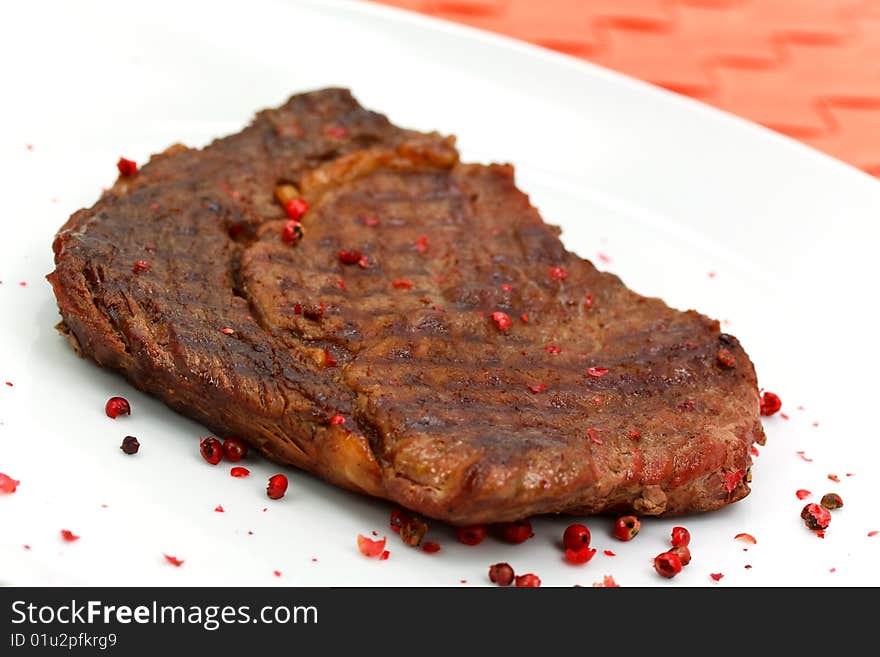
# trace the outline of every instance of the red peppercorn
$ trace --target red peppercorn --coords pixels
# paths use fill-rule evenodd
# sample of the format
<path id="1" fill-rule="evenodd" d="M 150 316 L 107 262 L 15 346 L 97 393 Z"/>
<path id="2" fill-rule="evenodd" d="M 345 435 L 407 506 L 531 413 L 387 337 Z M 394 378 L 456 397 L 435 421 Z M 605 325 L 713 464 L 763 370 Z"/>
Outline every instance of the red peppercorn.
<path id="1" fill-rule="evenodd" d="M 638 518 L 630 515 L 621 517 L 616 521 L 613 530 L 614 537 L 622 541 L 630 541 L 640 532 L 640 522 Z"/>
<path id="2" fill-rule="evenodd" d="M 338 257 L 341 263 L 349 265 L 357 264 L 361 260 L 362 256 L 361 252 L 357 250 L 340 250 L 338 253 Z"/>
<path id="3" fill-rule="evenodd" d="M 371 538 L 358 534 L 357 541 L 358 548 L 361 554 L 369 558 L 373 558 L 380 557 L 385 548 L 387 538 L 383 537 L 377 540 L 369 539 Z"/>
<path id="4" fill-rule="evenodd" d="M 302 224 L 296 220 L 291 220 L 286 222 L 282 230 L 281 237 L 282 241 L 289 244 L 297 244 L 302 238 L 304 234 Z"/>
<path id="5" fill-rule="evenodd" d="M 655 557 L 654 562 L 654 567 L 657 573 L 667 578 L 671 578 L 681 572 L 682 564 L 680 557 L 676 554 L 672 552 L 664 552 Z"/>
<path id="6" fill-rule="evenodd" d="M 334 415 L 330 420 L 330 424 L 333 425 L 340 425 L 345 423 L 345 417 L 341 415 Z"/>
<path id="7" fill-rule="evenodd" d="M 459 541 L 464 544 L 472 546 L 477 545 L 485 539 L 487 532 L 485 525 L 470 525 L 472 526 L 456 527 L 456 534 Z"/>
<path id="8" fill-rule="evenodd" d="M 11 494 L 15 492 L 20 481 L 16 480 L 9 476 L 3 473 L 0 473 L 0 493 Z"/>
<path id="9" fill-rule="evenodd" d="M 134 263 L 132 270 L 135 275 L 142 272 L 151 271 L 151 265 L 147 262 L 143 260 L 139 260 Z"/>
<path id="10" fill-rule="evenodd" d="M 413 283 L 411 281 L 404 279 L 396 279 L 391 282 L 391 286 L 396 289 L 410 289 L 413 287 Z"/>
<path id="11" fill-rule="evenodd" d="M 136 175 L 138 171 L 138 167 L 135 161 L 120 157 L 117 163 L 117 169 L 122 177 L 132 177 Z"/>
<path id="12" fill-rule="evenodd" d="M 603 367 L 591 367 L 587 369 L 587 374 L 592 377 L 597 378 L 604 376 L 610 369 Z"/>
<path id="13" fill-rule="evenodd" d="M 288 487 L 288 478 L 283 474 L 276 474 L 269 478 L 267 488 L 267 495 L 272 499 L 280 499 L 284 496 Z"/>
<path id="14" fill-rule="evenodd" d="M 680 526 L 676 526 L 672 528 L 671 542 L 674 547 L 681 546 L 687 546 L 690 542 L 690 532 L 685 528 Z"/>
<path id="15" fill-rule="evenodd" d="M 401 527 L 410 522 L 413 516 L 408 511 L 401 509 L 395 509 L 391 512 L 390 521 L 390 526 L 391 530 L 397 533 L 400 533 Z"/>
<path id="16" fill-rule="evenodd" d="M 247 444 L 239 438 L 231 437 L 225 440 L 223 444 L 223 454 L 227 461 L 234 462 L 239 462 L 247 456 L 248 448 Z"/>
<path id="17" fill-rule="evenodd" d="M 828 509 L 818 504 L 811 503 L 802 508 L 801 516 L 808 528 L 815 530 L 823 530 L 827 528 L 830 523 L 831 515 Z"/>
<path id="18" fill-rule="evenodd" d="M 508 329 L 511 325 L 511 321 L 509 316 L 505 313 L 500 311 L 492 312 L 492 319 L 496 324 L 499 330 L 503 331 Z"/>
<path id="19" fill-rule="evenodd" d="M 112 397 L 107 402 L 105 408 L 106 415 L 112 419 L 116 418 L 120 415 L 130 415 L 131 411 L 130 404 L 125 398 L 119 397 Z"/>
<path id="20" fill-rule="evenodd" d="M 524 519 L 516 521 L 504 523 L 500 525 L 501 538 L 505 541 L 514 544 L 519 544 L 524 542 L 533 536 L 532 527 L 529 520 Z"/>
<path id="21" fill-rule="evenodd" d="M 535 588 L 541 586 L 541 579 L 536 575 L 529 573 L 515 577 L 515 587 L 531 587 Z"/>
<path id="22" fill-rule="evenodd" d="M 552 267 L 549 271 L 550 278 L 558 281 L 565 280 L 568 276 L 567 270 L 563 267 Z"/>
<path id="23" fill-rule="evenodd" d="M 589 529 L 583 524 L 573 524 L 565 529 L 563 537 L 563 545 L 565 549 L 578 550 L 585 547 L 589 547 L 591 539 L 591 534 Z"/>
<path id="24" fill-rule="evenodd" d="M 691 553 L 687 545 L 679 545 L 672 548 L 670 552 L 678 556 L 681 562 L 682 566 L 686 566 L 690 563 L 691 559 Z"/>
<path id="25" fill-rule="evenodd" d="M 207 462 L 213 465 L 219 464 L 223 457 L 223 447 L 219 440 L 213 437 L 208 437 L 200 440 L 200 453 Z"/>
<path id="26" fill-rule="evenodd" d="M 249 476 L 250 472 L 247 468 L 237 466 L 230 469 L 230 476 L 237 478 L 243 478 Z"/>
<path id="27" fill-rule="evenodd" d="M 288 200 L 284 205 L 285 212 L 289 219 L 294 220 L 300 220 L 308 210 L 309 206 L 306 200 L 300 197 L 296 197 Z"/>
<path id="28" fill-rule="evenodd" d="M 578 549 L 565 549 L 565 560 L 572 564 L 581 565 L 590 561 L 596 553 L 596 549 L 587 547 L 583 547 Z"/>
<path id="29" fill-rule="evenodd" d="M 71 531 L 67 529 L 62 529 L 60 532 L 62 539 L 67 542 L 74 542 L 80 539 L 80 536 L 75 534 Z"/>
<path id="30" fill-rule="evenodd" d="M 441 547 L 438 543 L 431 541 L 425 541 L 422 545 L 422 550 L 426 553 L 432 554 L 440 551 Z"/>
<path id="31" fill-rule="evenodd" d="M 777 395 L 771 392 L 764 392 L 761 397 L 760 410 L 761 415 L 766 416 L 771 416 L 780 410 L 782 405 L 781 400 Z"/>
<path id="32" fill-rule="evenodd" d="M 514 581 L 515 573 L 511 566 L 507 562 L 502 562 L 490 566 L 488 576 L 490 581 L 500 586 L 508 586 Z"/>

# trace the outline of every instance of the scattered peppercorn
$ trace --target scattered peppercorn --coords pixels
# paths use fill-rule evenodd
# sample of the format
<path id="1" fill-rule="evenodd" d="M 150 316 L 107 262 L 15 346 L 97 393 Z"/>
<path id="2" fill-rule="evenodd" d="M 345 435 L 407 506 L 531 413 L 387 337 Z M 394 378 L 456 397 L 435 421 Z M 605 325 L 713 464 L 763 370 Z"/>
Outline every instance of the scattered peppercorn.
<path id="1" fill-rule="evenodd" d="M 272 499 L 280 499 L 284 496 L 288 487 L 288 478 L 283 474 L 276 474 L 269 478 L 267 488 L 267 495 Z"/>
<path id="2" fill-rule="evenodd" d="M 137 438 L 133 436 L 126 436 L 123 440 L 120 448 L 125 454 L 130 455 L 136 454 L 138 452 L 140 444 Z"/>
<path id="3" fill-rule="evenodd" d="M 782 405 L 781 400 L 777 395 L 771 392 L 764 392 L 761 397 L 760 408 L 760 414 L 763 416 L 771 416 L 780 410 Z"/>
<path id="4" fill-rule="evenodd" d="M 581 565 L 590 561 L 597 552 L 596 548 L 590 548 L 585 546 L 578 549 L 565 549 L 565 560 L 572 564 Z"/>
<path id="5" fill-rule="evenodd" d="M 801 517 L 808 528 L 814 530 L 823 530 L 827 528 L 830 523 L 831 517 L 830 512 L 824 507 L 818 504 L 811 503 L 802 508 Z"/>
<path id="6" fill-rule="evenodd" d="M 286 243 L 291 244 L 297 244 L 304 237 L 304 231 L 302 225 L 299 221 L 293 219 L 286 222 L 281 233 L 281 240 Z"/>
<path id="7" fill-rule="evenodd" d="M 654 562 L 654 567 L 657 573 L 667 578 L 671 578 L 681 572 L 682 564 L 680 557 L 676 554 L 672 552 L 664 552 L 655 557 Z"/>
<path id="8" fill-rule="evenodd" d="M 540 578 L 536 575 L 529 573 L 515 577 L 515 587 L 530 587 L 534 588 L 542 586 Z"/>
<path id="9" fill-rule="evenodd" d="M 237 466 L 230 469 L 230 476 L 237 478 L 243 478 L 249 476 L 250 472 L 247 468 Z"/>
<path id="10" fill-rule="evenodd" d="M 496 324 L 499 330 L 504 331 L 510 328 L 511 324 L 510 317 L 505 313 L 500 311 L 496 311 L 492 313 L 492 319 Z"/>
<path id="11" fill-rule="evenodd" d="M 428 530 L 428 525 L 423 519 L 414 514 L 407 514 L 399 528 L 399 533 L 403 542 L 407 545 L 414 547 L 419 546 Z"/>
<path id="12" fill-rule="evenodd" d="M 739 533 L 734 536 L 734 540 L 742 540 L 749 543 L 753 545 L 757 543 L 755 537 L 750 534 L 746 533 Z"/>
<path id="13" fill-rule="evenodd" d="M 441 547 L 438 543 L 431 541 L 427 541 L 422 544 L 422 550 L 426 553 L 432 554 L 440 551 Z"/>
<path id="14" fill-rule="evenodd" d="M 393 532 L 400 533 L 401 528 L 405 523 L 409 522 L 412 516 L 408 511 L 401 509 L 395 509 L 391 511 L 390 520 L 390 527 Z"/>
<path id="15" fill-rule="evenodd" d="M 135 161 L 120 157 L 117 163 L 117 169 L 122 177 L 134 177 L 138 172 L 138 166 Z"/>
<path id="16" fill-rule="evenodd" d="M 125 398 L 119 397 L 112 397 L 107 402 L 105 406 L 106 415 L 112 419 L 116 418 L 120 415 L 130 415 L 131 409 L 129 402 Z"/>
<path id="17" fill-rule="evenodd" d="M 691 560 L 691 553 L 687 545 L 682 544 L 682 545 L 675 546 L 669 551 L 673 553 L 678 556 L 680 560 L 683 567 L 688 565 Z"/>
<path id="18" fill-rule="evenodd" d="M 369 558 L 373 558 L 380 557 L 384 551 L 387 539 L 384 537 L 378 540 L 374 540 L 359 534 L 357 538 L 357 542 L 358 548 L 361 554 Z"/>
<path id="19" fill-rule="evenodd" d="M 559 266 L 553 267 L 549 270 L 550 279 L 560 281 L 567 279 L 569 274 L 567 270 L 564 267 Z"/>
<path id="20" fill-rule="evenodd" d="M 589 529 L 583 524 L 572 524 L 565 529 L 563 536 L 563 548 L 577 551 L 585 547 L 589 547 L 591 539 L 591 534 Z"/>
<path id="21" fill-rule="evenodd" d="M 591 367 L 587 369 L 587 374 L 592 377 L 597 378 L 604 376 L 610 369 L 603 367 Z"/>
<path id="22" fill-rule="evenodd" d="M 246 443 L 240 439 L 235 437 L 228 437 L 223 444 L 223 453 L 226 460 L 234 463 L 240 461 L 246 457 L 248 452 L 248 447 Z"/>
<path id="23" fill-rule="evenodd" d="M 3 473 L 0 473 L 0 493 L 11 494 L 15 492 L 20 481 L 16 480 L 9 476 Z"/>
<path id="24" fill-rule="evenodd" d="M 63 528 L 60 532 L 62 539 L 67 542 L 73 542 L 79 540 L 80 536 L 75 534 L 71 531 Z"/>
<path id="25" fill-rule="evenodd" d="M 613 536 L 619 540 L 624 541 L 630 541 L 640 532 L 640 520 L 635 516 L 630 515 L 618 518 L 613 529 Z"/>
<path id="26" fill-rule="evenodd" d="M 466 545 L 472 546 L 477 545 L 485 539 L 487 532 L 485 525 L 470 525 L 472 526 L 456 527 L 456 534 L 459 541 Z"/>
<path id="27" fill-rule="evenodd" d="M 200 440 L 200 453 L 207 462 L 213 465 L 219 464 L 223 457 L 223 447 L 219 440 L 213 437 L 208 437 Z"/>
<path id="28" fill-rule="evenodd" d="M 141 260 L 139 260 L 134 263 L 132 270 L 136 274 L 143 272 L 151 271 L 151 266 L 148 262 Z"/>
<path id="29" fill-rule="evenodd" d="M 338 258 L 342 264 L 351 265 L 356 264 L 360 261 L 362 257 L 362 253 L 357 250 L 340 250 L 338 253 Z"/>
<path id="30" fill-rule="evenodd" d="M 292 220 L 300 220 L 308 210 L 309 206 L 306 200 L 299 197 L 289 199 L 284 205 L 284 209 L 288 218 Z"/>
<path id="31" fill-rule="evenodd" d="M 174 556 L 165 554 L 163 556 L 168 563 L 176 567 L 183 565 L 184 561 Z"/>
<path id="32" fill-rule="evenodd" d="M 514 581 L 515 573 L 511 566 L 507 562 L 502 562 L 490 566 L 488 576 L 490 581 L 500 586 L 508 586 Z"/>
<path id="33" fill-rule="evenodd" d="M 687 546 L 690 542 L 690 532 L 685 528 L 680 526 L 676 526 L 672 528 L 671 538 L 671 542 L 674 547 L 681 546 Z"/>
<path id="34" fill-rule="evenodd" d="M 827 493 L 822 497 L 820 502 L 821 506 L 829 510 L 833 510 L 841 508 L 843 504 L 842 498 L 836 493 Z"/>
<path id="35" fill-rule="evenodd" d="M 526 519 L 503 523 L 499 527 L 502 539 L 508 543 L 517 544 L 523 543 L 534 535 L 530 521 Z"/>
<path id="36" fill-rule="evenodd" d="M 345 417 L 341 415 L 334 415 L 330 420 L 330 424 L 333 425 L 340 425 L 345 423 Z"/>

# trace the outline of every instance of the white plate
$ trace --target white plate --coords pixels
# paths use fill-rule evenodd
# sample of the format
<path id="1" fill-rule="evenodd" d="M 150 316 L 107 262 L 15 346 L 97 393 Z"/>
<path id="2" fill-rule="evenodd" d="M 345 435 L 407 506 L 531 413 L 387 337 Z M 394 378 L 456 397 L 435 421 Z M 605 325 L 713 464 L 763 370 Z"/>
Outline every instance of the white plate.
<path id="1" fill-rule="evenodd" d="M 162 1 L 149 3 L 17 3 L 0 22 L 0 86 L 4 93 L 0 146 L 4 236 L 0 248 L 0 470 L 22 481 L 17 493 L 0 496 L 0 581 L 19 584 L 166 584 L 441 585 L 485 585 L 487 566 L 499 560 L 540 575 L 546 585 L 590 584 L 611 573 L 621 585 L 879 585 L 880 527 L 876 393 L 880 367 L 874 331 L 880 184 L 853 169 L 744 121 L 596 67 L 495 36 L 368 4 L 317 2 L 184 3 Z M 74 209 L 90 205 L 113 177 L 120 154 L 140 160 L 178 140 L 194 146 L 241 128 L 256 110 L 281 103 L 292 93 L 330 85 L 349 86 L 366 106 L 385 112 L 398 124 L 455 133 L 466 159 L 510 161 L 547 221 L 563 226 L 565 244 L 585 257 L 611 256 L 605 265 L 638 291 L 727 320 L 755 361 L 762 385 L 781 394 L 789 421 L 776 416 L 765 422 L 769 440 L 753 469 L 753 494 L 724 511 L 683 519 L 693 534 L 693 563 L 671 582 L 654 574 L 650 559 L 666 548 L 672 520 L 647 520 L 637 539 L 624 545 L 609 537 L 609 519 L 589 519 L 596 547 L 615 551 L 579 568 L 563 563 L 557 542 L 568 519 L 537 518 L 535 539 L 515 548 L 490 540 L 476 548 L 457 544 L 448 528 L 431 530 L 444 549 L 432 556 L 405 547 L 391 534 L 389 561 L 368 561 L 355 550 L 357 533 L 386 532 L 390 505 L 352 495 L 292 470 L 290 493 L 279 503 L 266 499 L 263 482 L 279 467 L 253 458 L 250 479 L 238 480 L 200 460 L 196 439 L 207 431 L 131 388 L 123 379 L 78 358 L 52 328 L 59 316 L 48 283 L 52 235 Z M 807 530 L 799 517 L 798 488 L 839 492 L 845 501 L 823 541 Z M 118 393 L 132 400 L 134 415 L 114 421 L 103 416 L 104 400 Z M 138 435 L 143 447 L 136 457 L 125 457 L 117 447 L 125 434 Z M 186 560 L 180 569 L 163 562 L 163 552 Z M 61 528 L 82 536 L 75 544 L 60 540 Z M 733 538 L 747 531 L 759 540 L 753 547 Z"/>

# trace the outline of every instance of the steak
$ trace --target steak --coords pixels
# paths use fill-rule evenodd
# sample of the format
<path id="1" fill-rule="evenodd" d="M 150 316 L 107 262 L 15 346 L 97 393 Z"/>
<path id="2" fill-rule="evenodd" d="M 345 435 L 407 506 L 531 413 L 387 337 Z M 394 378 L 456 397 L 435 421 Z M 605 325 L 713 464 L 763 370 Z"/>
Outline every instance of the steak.
<path id="1" fill-rule="evenodd" d="M 68 337 L 78 351 L 221 436 L 239 435 L 272 460 L 307 470 L 339 486 L 395 502 L 417 512 L 457 524 L 507 521 L 541 513 L 670 515 L 716 509 L 747 496 L 752 443 L 763 443 L 755 369 L 736 339 L 720 332 L 719 323 L 694 311 L 682 312 L 628 290 L 619 279 L 564 249 L 557 228 L 546 224 L 515 184 L 512 166 L 461 164 L 452 138 L 397 128 L 381 115 L 363 109 L 345 89 L 329 89 L 294 96 L 280 108 L 261 112 L 247 129 L 196 151 L 178 145 L 155 157 L 133 177 L 122 177 L 90 208 L 75 212 L 54 240 L 56 270 L 50 276 Z M 297 244 L 275 190 L 299 192 L 308 205 Z"/>

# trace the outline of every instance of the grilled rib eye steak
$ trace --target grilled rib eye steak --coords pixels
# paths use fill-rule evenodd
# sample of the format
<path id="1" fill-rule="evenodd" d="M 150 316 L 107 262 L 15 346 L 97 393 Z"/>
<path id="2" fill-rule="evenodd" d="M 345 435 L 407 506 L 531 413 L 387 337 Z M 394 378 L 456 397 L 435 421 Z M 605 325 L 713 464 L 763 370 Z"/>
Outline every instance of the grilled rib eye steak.
<path id="1" fill-rule="evenodd" d="M 75 213 L 54 240 L 56 269 L 50 276 L 67 334 L 78 349 L 101 366 L 117 369 L 138 387 L 221 435 L 240 435 L 273 460 L 308 470 L 340 486 L 394 501 L 418 512 L 458 524 L 511 520 L 547 512 L 671 515 L 717 508 L 747 496 L 751 444 L 763 441 L 754 368 L 735 338 L 719 333 L 719 323 L 693 311 L 681 312 L 630 291 L 616 277 L 569 253 L 515 185 L 511 166 L 460 164 L 452 139 L 396 128 L 384 117 L 361 108 L 346 90 L 330 89 L 296 96 L 278 109 L 261 112 L 246 130 L 196 151 L 177 146 L 154 158 L 135 177 L 121 178 L 93 207 Z M 277 185 L 295 185 L 308 203 L 302 240 L 296 245 L 280 239 L 288 219 L 274 195 Z"/>

